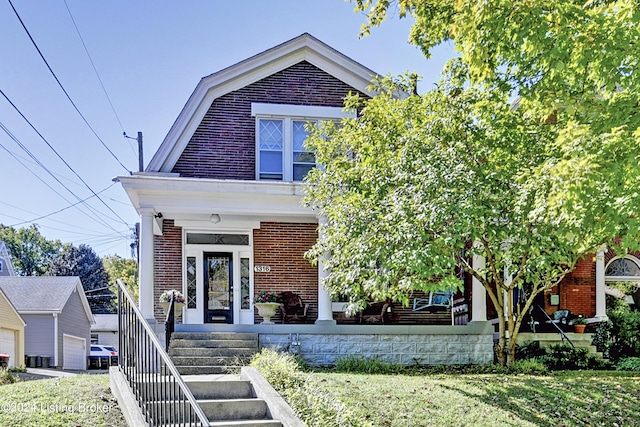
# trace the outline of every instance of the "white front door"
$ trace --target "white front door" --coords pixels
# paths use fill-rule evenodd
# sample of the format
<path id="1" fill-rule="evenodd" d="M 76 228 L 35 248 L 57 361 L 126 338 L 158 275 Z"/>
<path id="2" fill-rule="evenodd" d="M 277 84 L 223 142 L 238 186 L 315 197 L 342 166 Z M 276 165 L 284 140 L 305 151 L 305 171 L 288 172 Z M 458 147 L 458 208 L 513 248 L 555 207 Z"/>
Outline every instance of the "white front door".
<path id="1" fill-rule="evenodd" d="M 63 369 L 76 370 L 85 370 L 86 368 L 87 355 L 86 348 L 86 339 L 68 335 L 64 335 L 63 340 Z"/>
<path id="2" fill-rule="evenodd" d="M 12 368 L 16 367 L 16 349 L 17 345 L 16 340 L 16 334 L 14 330 L 0 329 L 0 353 L 9 355 L 10 358 L 8 367 Z"/>

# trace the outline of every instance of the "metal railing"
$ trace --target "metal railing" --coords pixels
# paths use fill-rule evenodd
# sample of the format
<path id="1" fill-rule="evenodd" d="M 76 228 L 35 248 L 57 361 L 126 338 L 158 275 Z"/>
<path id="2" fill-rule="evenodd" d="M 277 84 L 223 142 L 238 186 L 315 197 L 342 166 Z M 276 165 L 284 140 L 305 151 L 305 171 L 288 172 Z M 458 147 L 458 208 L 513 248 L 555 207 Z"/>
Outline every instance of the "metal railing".
<path id="1" fill-rule="evenodd" d="M 149 426 L 161 426 L 165 425 L 202 427 L 210 425 L 208 419 L 159 341 L 150 325 L 144 318 L 121 280 L 117 280 L 118 294 L 119 350 L 118 367 L 127 380 L 141 410 Z"/>
<path id="2" fill-rule="evenodd" d="M 564 344 L 565 340 L 569 343 L 572 348 L 575 348 L 575 346 L 571 340 L 566 334 L 551 318 L 542 307 L 536 304 L 536 306 L 546 317 L 551 325 L 553 325 L 557 331 L 561 336 L 561 342 Z"/>

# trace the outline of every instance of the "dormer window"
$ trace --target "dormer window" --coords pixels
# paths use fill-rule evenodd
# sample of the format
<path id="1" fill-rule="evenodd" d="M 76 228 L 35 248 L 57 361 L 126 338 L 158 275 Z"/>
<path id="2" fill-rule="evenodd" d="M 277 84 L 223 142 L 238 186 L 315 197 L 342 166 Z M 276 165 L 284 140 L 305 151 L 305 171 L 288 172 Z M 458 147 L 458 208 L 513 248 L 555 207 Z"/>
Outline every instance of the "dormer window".
<path id="1" fill-rule="evenodd" d="M 325 107 L 276 104 L 252 103 L 252 116 L 256 117 L 256 180 L 301 181 L 315 165 L 315 155 L 303 145 L 308 136 L 306 125 L 324 120 L 334 120 L 351 116 L 338 107 Z"/>

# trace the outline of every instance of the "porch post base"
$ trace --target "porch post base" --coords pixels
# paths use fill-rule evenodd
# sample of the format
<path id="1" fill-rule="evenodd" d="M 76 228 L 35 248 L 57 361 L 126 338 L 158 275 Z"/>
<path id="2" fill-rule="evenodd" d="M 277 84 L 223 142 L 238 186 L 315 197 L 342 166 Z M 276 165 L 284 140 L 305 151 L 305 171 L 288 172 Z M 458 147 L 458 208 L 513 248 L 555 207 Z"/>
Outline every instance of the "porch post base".
<path id="1" fill-rule="evenodd" d="M 336 320 L 321 320 L 319 319 L 315 321 L 316 326 L 317 325 L 320 325 L 333 326 L 337 324 Z"/>

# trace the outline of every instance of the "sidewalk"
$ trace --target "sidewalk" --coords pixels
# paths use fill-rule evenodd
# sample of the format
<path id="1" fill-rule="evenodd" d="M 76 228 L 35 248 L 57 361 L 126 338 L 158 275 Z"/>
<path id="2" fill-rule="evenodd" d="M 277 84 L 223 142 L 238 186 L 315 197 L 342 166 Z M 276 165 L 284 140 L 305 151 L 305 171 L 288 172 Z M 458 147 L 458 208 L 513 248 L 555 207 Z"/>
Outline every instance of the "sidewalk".
<path id="1" fill-rule="evenodd" d="M 18 377 L 23 380 L 35 380 L 51 378 L 55 378 L 70 377 L 75 376 L 79 374 L 96 373 L 100 373 L 100 371 L 83 371 L 81 370 L 77 371 L 73 371 L 69 370 L 65 371 L 57 369 L 28 368 L 27 368 L 26 372 L 18 372 L 14 374 Z"/>

